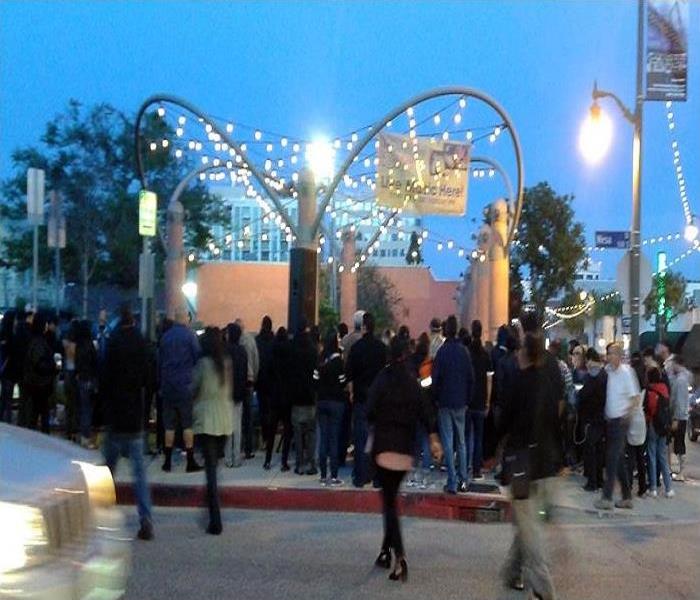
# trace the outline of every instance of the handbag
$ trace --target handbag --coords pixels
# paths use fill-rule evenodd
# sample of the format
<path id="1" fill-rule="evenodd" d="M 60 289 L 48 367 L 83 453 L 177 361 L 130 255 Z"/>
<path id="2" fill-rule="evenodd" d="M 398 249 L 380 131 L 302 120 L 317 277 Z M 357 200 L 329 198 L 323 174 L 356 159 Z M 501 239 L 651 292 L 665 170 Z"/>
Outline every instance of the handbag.
<path id="1" fill-rule="evenodd" d="M 508 454 L 504 455 L 504 483 L 509 484 L 513 498 L 516 500 L 523 500 L 529 498 L 530 484 L 530 453 L 531 447 L 527 447 L 517 449 Z"/>
<path id="2" fill-rule="evenodd" d="M 639 446 L 645 443 L 647 433 L 646 422 L 642 406 L 637 407 L 639 408 L 635 408 L 632 414 L 627 435 L 627 441 L 630 446 Z"/>

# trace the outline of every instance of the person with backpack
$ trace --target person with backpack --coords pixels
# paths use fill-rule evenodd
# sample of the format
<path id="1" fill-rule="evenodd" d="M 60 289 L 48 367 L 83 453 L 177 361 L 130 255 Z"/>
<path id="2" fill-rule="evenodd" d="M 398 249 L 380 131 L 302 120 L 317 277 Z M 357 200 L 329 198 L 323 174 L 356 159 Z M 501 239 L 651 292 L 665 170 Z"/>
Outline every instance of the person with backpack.
<path id="1" fill-rule="evenodd" d="M 644 404 L 644 408 L 647 424 L 647 442 L 649 465 L 649 488 L 648 495 L 655 498 L 658 496 L 657 487 L 657 468 L 660 469 L 667 498 L 672 498 L 675 494 L 671 487 L 671 476 L 668 461 L 668 450 L 667 439 L 671 431 L 672 424 L 669 393 L 668 387 L 663 381 L 661 372 L 658 368 L 654 367 L 647 371 L 647 384 Z"/>

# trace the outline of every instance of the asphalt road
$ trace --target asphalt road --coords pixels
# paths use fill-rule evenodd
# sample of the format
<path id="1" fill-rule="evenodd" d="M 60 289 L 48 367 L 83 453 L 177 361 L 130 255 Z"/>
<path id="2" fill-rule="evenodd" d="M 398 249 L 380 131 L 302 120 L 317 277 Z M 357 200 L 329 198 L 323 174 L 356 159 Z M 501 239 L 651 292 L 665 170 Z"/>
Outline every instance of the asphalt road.
<path id="1" fill-rule="evenodd" d="M 387 581 L 385 572 L 372 568 L 381 541 L 381 517 L 374 515 L 350 515 L 331 513 L 225 511 L 223 536 L 214 537 L 203 534 L 203 512 L 196 509 L 161 509 L 156 511 L 156 541 L 133 543 L 133 570 L 127 594 L 127 599 L 188 598 L 241 598 L 252 600 L 276 598 L 361 599 L 378 598 L 505 599 L 525 598 L 524 594 L 502 589 L 497 575 L 511 540 L 511 525 L 484 525 L 411 519 L 403 519 L 410 575 L 407 585 Z M 569 600 L 607 599 L 612 600 L 667 600 L 700 598 L 700 517 L 697 521 L 640 523 L 596 518 L 586 521 L 546 526 L 547 538 L 553 573 L 560 597 Z"/>

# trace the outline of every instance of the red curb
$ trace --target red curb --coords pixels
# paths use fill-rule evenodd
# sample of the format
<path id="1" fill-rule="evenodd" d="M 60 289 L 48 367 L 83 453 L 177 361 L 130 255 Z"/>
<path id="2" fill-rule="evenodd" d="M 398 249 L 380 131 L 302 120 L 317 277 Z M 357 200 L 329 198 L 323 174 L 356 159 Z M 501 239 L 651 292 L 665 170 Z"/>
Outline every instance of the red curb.
<path id="1" fill-rule="evenodd" d="M 239 487 L 232 486 L 218 488 L 222 508 L 343 512 L 354 513 L 381 513 L 381 498 L 378 491 L 353 489 L 338 490 L 253 487 Z M 461 495 L 412 492 L 399 494 L 399 509 L 402 515 L 424 518 L 478 522 L 505 522 L 511 519 L 510 504 L 502 495 L 473 493 Z M 184 485 L 154 484 L 150 486 L 153 504 L 157 506 L 176 507 L 205 507 L 205 487 L 201 485 Z M 134 504 L 133 486 L 126 483 L 117 483 L 117 500 L 119 504 Z"/>

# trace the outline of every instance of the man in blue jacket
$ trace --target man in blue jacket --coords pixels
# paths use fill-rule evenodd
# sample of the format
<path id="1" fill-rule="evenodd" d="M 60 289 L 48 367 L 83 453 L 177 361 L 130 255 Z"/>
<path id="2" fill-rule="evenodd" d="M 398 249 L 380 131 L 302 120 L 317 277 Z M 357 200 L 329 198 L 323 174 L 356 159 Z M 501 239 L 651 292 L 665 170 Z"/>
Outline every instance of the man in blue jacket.
<path id="1" fill-rule="evenodd" d="M 450 314 L 445 323 L 445 341 L 436 354 L 432 368 L 432 377 L 434 396 L 437 402 L 440 432 L 448 470 L 448 479 L 444 491 L 451 494 L 466 492 L 468 487 L 467 458 L 465 439 L 465 427 L 466 409 L 470 402 L 474 380 L 473 368 L 469 351 L 456 337 L 458 329 L 456 316 Z M 455 468 L 455 450 L 458 456 L 459 480 Z M 455 438 L 458 446 L 453 448 Z"/>

